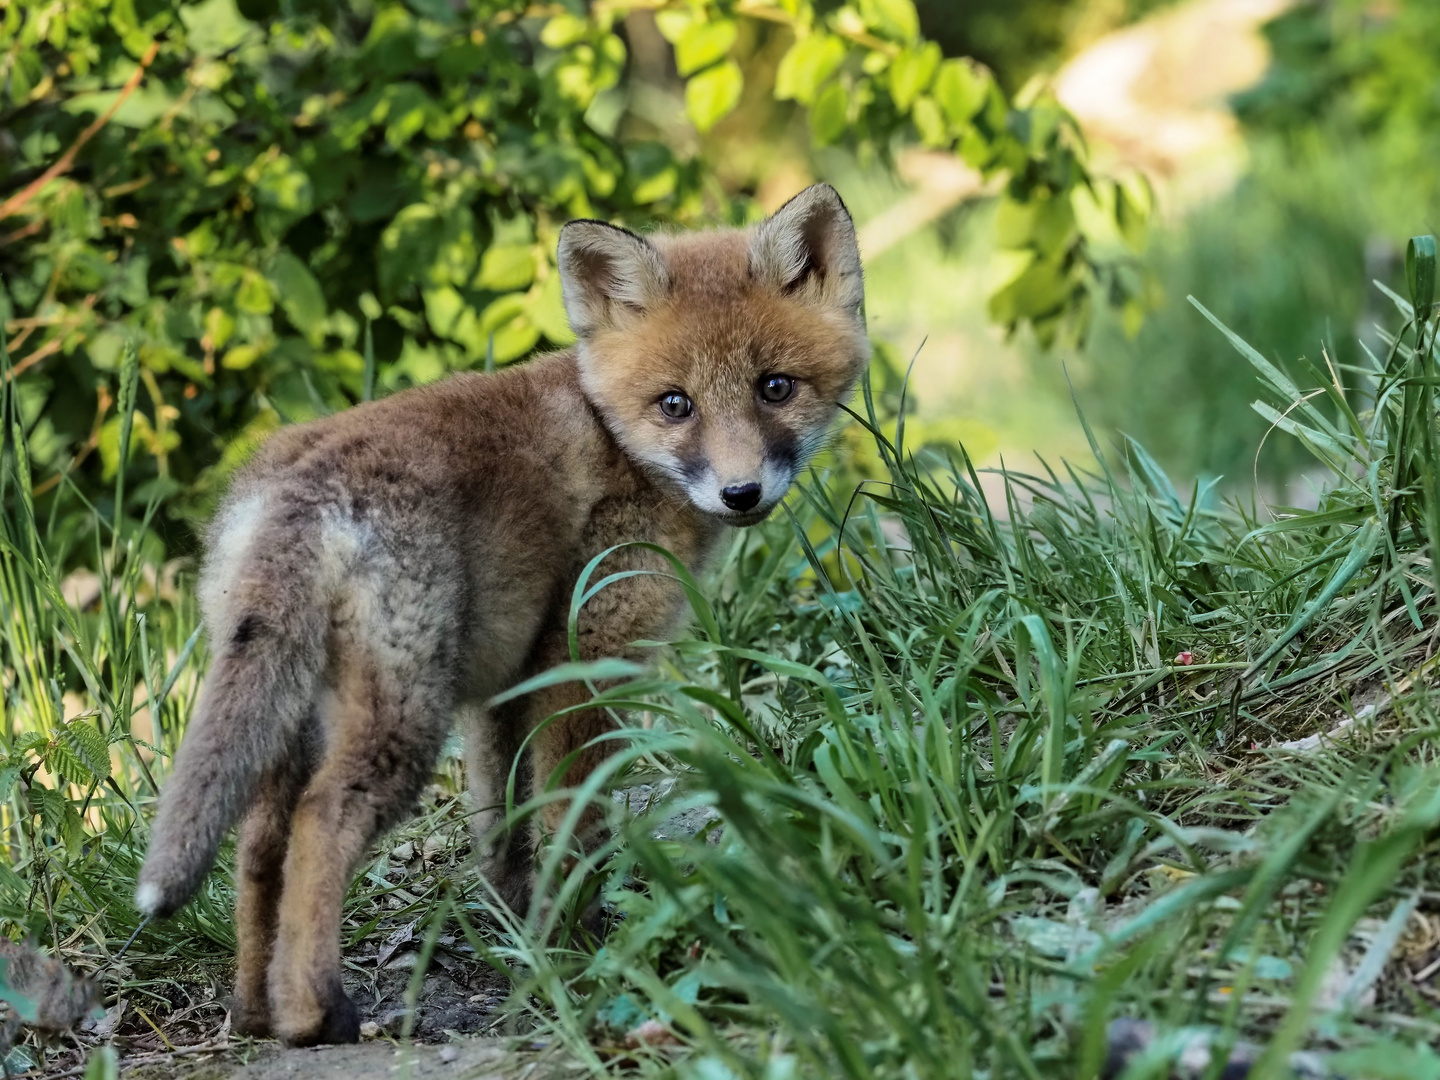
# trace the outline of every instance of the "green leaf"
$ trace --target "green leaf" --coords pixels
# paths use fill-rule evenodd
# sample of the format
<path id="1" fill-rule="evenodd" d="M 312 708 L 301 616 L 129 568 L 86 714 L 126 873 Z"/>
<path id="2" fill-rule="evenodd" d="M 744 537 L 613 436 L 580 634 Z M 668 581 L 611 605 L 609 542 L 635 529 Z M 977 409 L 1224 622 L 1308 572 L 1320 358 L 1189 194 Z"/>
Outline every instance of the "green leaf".
<path id="1" fill-rule="evenodd" d="M 918 14 L 912 0 L 860 0 L 860 11 L 865 23 L 885 37 L 907 43 L 913 42 L 919 37 L 920 27 Z"/>
<path id="2" fill-rule="evenodd" d="M 63 776 L 67 782 L 83 785 L 88 785 L 97 779 L 95 773 L 67 742 L 57 741 L 46 750 L 43 756 L 45 766 L 51 773 Z"/>
<path id="3" fill-rule="evenodd" d="M 695 19 L 694 13 L 684 8 L 663 8 L 656 11 L 654 17 L 657 29 L 665 39 L 673 44 L 677 43 L 681 37 Z"/>
<path id="4" fill-rule="evenodd" d="M 1423 321 L 1428 319 L 1434 305 L 1436 274 L 1436 238 L 1429 234 L 1412 238 L 1407 247 L 1405 265 L 1407 282 L 1416 317 Z"/>
<path id="5" fill-rule="evenodd" d="M 65 728 L 66 739 L 89 770 L 95 779 L 103 780 L 111 775 L 111 762 L 109 748 L 104 737 L 92 723 L 83 719 L 76 719 L 68 723 Z"/>
<path id="6" fill-rule="evenodd" d="M 216 55 L 229 51 L 242 42 L 256 27 L 241 14 L 234 0 L 204 0 L 200 3 L 184 5 L 179 8 L 180 19 L 186 28 L 186 45 L 198 55 Z"/>
<path id="7" fill-rule="evenodd" d="M 488 306 L 480 317 L 476 332 L 479 340 L 488 341 L 490 334 L 494 335 L 494 358 L 497 363 L 505 363 L 519 358 L 531 350 L 539 340 L 539 331 L 529 317 L 529 298 L 524 293 L 513 293 L 499 298 Z"/>
<path id="8" fill-rule="evenodd" d="M 902 112 L 908 112 L 918 96 L 927 90 L 934 78 L 942 57 L 940 46 L 932 42 L 926 42 L 923 46 L 905 50 L 895 57 L 890 67 L 889 78 L 890 91 L 897 107 Z"/>
<path id="9" fill-rule="evenodd" d="M 782 59 L 776 72 L 775 96 L 782 100 L 795 100 L 807 106 L 814 103 L 822 85 L 838 71 L 848 53 L 845 44 L 840 38 L 821 32 L 817 32 L 795 42 Z"/>
<path id="10" fill-rule="evenodd" d="M 0 803 L 8 800 L 16 780 L 20 773 L 20 766 L 11 766 L 0 769 Z"/>
<path id="11" fill-rule="evenodd" d="M 221 367 L 227 370 L 243 370 L 253 365 L 267 350 L 257 345 L 251 344 L 242 344 L 233 347 L 227 351 L 221 359 Z"/>
<path id="12" fill-rule="evenodd" d="M 18 736 L 12 748 L 12 754 L 22 754 L 29 751 L 39 751 L 49 743 L 49 738 L 42 731 L 29 731 Z"/>
<path id="13" fill-rule="evenodd" d="M 848 123 L 849 97 L 844 86 L 838 82 L 832 82 L 825 87 L 811 108 L 810 121 L 813 136 L 817 144 L 826 145 L 837 141 L 844 133 Z"/>
<path id="14" fill-rule="evenodd" d="M 560 276 L 553 269 L 533 298 L 529 313 L 530 320 L 547 339 L 557 345 L 567 346 L 577 339 L 570 327 L 564 307 Z"/>
<path id="15" fill-rule="evenodd" d="M 1035 319 L 1051 315 L 1064 308 L 1077 286 L 1070 278 L 1062 264 L 1056 260 L 1032 260 L 1026 268 L 1007 285 L 993 294 L 987 305 L 993 318 L 1005 325 L 1012 325 L 1020 320 Z"/>
<path id="16" fill-rule="evenodd" d="M 424 130 L 435 106 L 431 98 L 418 83 L 406 81 L 386 87 L 383 107 L 386 122 L 385 135 L 386 142 L 392 147 L 398 149 L 406 145 Z"/>
<path id="17" fill-rule="evenodd" d="M 583 18 L 567 13 L 563 13 L 550 18 L 541 33 L 541 42 L 551 49 L 562 49 L 582 41 L 587 37 L 590 29 L 589 23 Z"/>
<path id="18" fill-rule="evenodd" d="M 313 188 L 309 175 L 288 156 L 282 154 L 265 162 L 256 181 L 255 196 L 257 204 L 298 215 L 309 213 L 313 206 Z"/>
<path id="19" fill-rule="evenodd" d="M 1008 197 L 1002 200 L 996 217 L 996 240 L 1002 248 L 1028 248 L 1036 251 L 1043 259 L 1063 253 L 1073 241 L 1076 230 L 1076 220 L 1073 206 L 1068 198 L 1034 196 L 1028 201 L 1022 202 Z"/>
<path id="20" fill-rule="evenodd" d="M 917 99 L 912 107 L 912 120 L 924 143 L 931 148 L 939 148 L 948 144 L 950 140 L 945 119 L 940 108 L 933 98 L 928 96 L 922 96 Z"/>
<path id="21" fill-rule="evenodd" d="M 450 336 L 462 312 L 467 310 L 467 304 L 458 291 L 448 286 L 423 290 L 422 294 L 427 320 L 432 331 L 439 336 Z"/>
<path id="22" fill-rule="evenodd" d="M 476 258 L 473 215 L 466 207 L 457 207 L 442 215 L 439 209 L 426 203 L 415 203 L 401 210 L 382 233 L 377 258 L 380 284 L 386 297 L 394 296 L 407 284 L 466 284 L 474 273 Z"/>
<path id="23" fill-rule="evenodd" d="M 686 77 L 722 59 L 728 54 L 736 39 L 737 29 L 733 20 L 723 19 L 711 22 L 693 22 L 683 32 L 676 44 L 676 61 L 679 74 Z"/>
<path id="24" fill-rule="evenodd" d="M 242 311 L 250 314 L 263 315 L 268 314 L 273 310 L 274 302 L 273 286 L 258 272 L 248 268 L 243 271 L 235 297 L 236 306 Z"/>
<path id="25" fill-rule="evenodd" d="M 932 92 L 934 97 L 944 111 L 947 118 L 953 125 L 960 126 L 969 123 L 984 105 L 989 89 L 990 76 L 971 61 L 964 59 L 949 59 L 942 63 L 936 76 Z"/>
<path id="26" fill-rule="evenodd" d="M 743 75 L 740 66 L 731 59 L 696 75 L 688 81 L 685 94 L 687 114 L 697 129 L 702 132 L 708 131 L 738 105 L 743 89 Z"/>
<path id="27" fill-rule="evenodd" d="M 9 84 L 9 89 L 12 102 L 17 106 L 22 105 L 27 101 L 33 87 L 33 83 L 28 70 L 33 65 L 26 63 L 16 62 L 11 65 Z"/>
<path id="28" fill-rule="evenodd" d="M 535 277 L 535 256 L 533 245 L 503 244 L 493 246 L 484 253 L 475 283 L 475 287 L 498 292 L 507 292 L 527 288 Z"/>
<path id="29" fill-rule="evenodd" d="M 384 292 L 391 293 L 402 282 L 412 281 L 421 277 L 433 262 L 444 237 L 444 222 L 437 208 L 425 203 L 417 203 L 406 207 L 398 213 L 382 233 L 378 255 L 379 278 Z"/>
<path id="30" fill-rule="evenodd" d="M 673 153 L 663 144 L 656 142 L 645 142 L 628 148 L 625 155 L 626 174 L 633 184 L 631 197 L 638 205 L 645 205 L 670 197 L 675 191 L 680 177 Z"/>
<path id="31" fill-rule="evenodd" d="M 319 283 L 307 266 L 288 251 L 282 251 L 272 263 L 268 276 L 276 291 L 282 308 L 292 324 L 303 334 L 312 345 L 319 345 L 324 339 L 327 310 L 324 295 Z"/>

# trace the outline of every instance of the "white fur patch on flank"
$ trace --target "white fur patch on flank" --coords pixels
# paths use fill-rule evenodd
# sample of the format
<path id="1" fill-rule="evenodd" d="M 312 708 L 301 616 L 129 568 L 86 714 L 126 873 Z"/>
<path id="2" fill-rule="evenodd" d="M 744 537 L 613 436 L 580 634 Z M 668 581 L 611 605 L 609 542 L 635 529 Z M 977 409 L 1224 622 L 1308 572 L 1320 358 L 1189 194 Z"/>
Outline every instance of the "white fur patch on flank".
<path id="1" fill-rule="evenodd" d="M 257 494 L 236 502 L 225 511 L 214 554 L 216 560 L 229 565 L 239 560 L 249 546 L 263 519 L 265 499 Z"/>
<path id="2" fill-rule="evenodd" d="M 163 897 L 161 889 L 155 884 L 147 882 L 139 885 L 136 891 L 134 900 L 136 908 L 147 916 L 155 916 L 163 904 Z"/>
<path id="3" fill-rule="evenodd" d="M 266 509 L 264 495 L 256 494 L 240 500 L 224 508 L 207 555 L 206 570 L 199 584 L 199 596 L 202 610 L 212 614 L 222 612 L 226 606 L 224 600 L 248 550 L 263 522 Z"/>

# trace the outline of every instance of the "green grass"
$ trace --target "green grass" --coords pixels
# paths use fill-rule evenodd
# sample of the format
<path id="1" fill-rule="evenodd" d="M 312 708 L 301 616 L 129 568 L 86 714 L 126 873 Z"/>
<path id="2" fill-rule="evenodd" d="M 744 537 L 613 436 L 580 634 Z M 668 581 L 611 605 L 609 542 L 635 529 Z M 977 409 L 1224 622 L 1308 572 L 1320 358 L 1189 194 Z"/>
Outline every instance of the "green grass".
<path id="1" fill-rule="evenodd" d="M 453 759 L 411 836 L 446 835 L 451 868 L 395 886 L 381 854 L 356 885 L 348 912 L 351 948 L 413 921 L 423 962 L 449 934 L 514 979 L 503 1023 L 594 1070 L 702 1077 L 1096 1077 L 1106 1054 L 1105 1026 L 1118 1016 L 1151 1019 L 1161 1035 L 1125 1077 L 1162 1077 L 1188 1033 L 1267 1046 L 1253 1076 L 1279 1077 L 1291 1050 L 1338 1052 L 1347 1077 L 1440 1076 L 1440 1061 L 1419 1047 L 1440 1035 L 1435 992 L 1410 976 L 1440 955 L 1430 861 L 1440 820 L 1440 724 L 1432 682 L 1440 495 L 1436 433 L 1434 327 L 1396 298 L 1404 330 L 1362 368 L 1377 390 L 1374 403 L 1338 388 L 1363 372 L 1309 367 L 1299 386 L 1234 337 L 1261 380 L 1262 414 L 1332 475 L 1317 511 L 1273 512 L 1175 488 L 1139 445 L 1039 475 L 1006 474 L 1007 512 L 993 514 L 962 451 L 910 453 L 898 415 L 866 395 L 856 410 L 876 441 L 884 473 L 857 486 L 843 466 L 802 486 L 785 517 L 744 534 L 696 595 L 696 632 L 658 654 L 653 670 L 598 693 L 621 717 L 650 719 L 581 795 L 596 798 L 610 781 L 667 792 L 637 817 L 616 810 L 613 844 L 565 875 L 562 837 L 543 855 L 543 876 L 565 902 L 527 922 L 499 909 L 457 861 L 464 844 Z M 30 508 L 26 470 L 9 450 L 0 555 L 7 789 L 0 917 L 82 966 L 100 964 L 136 926 L 129 902 L 152 787 L 179 735 L 203 663 L 187 591 L 151 587 L 143 515 L 114 529 L 102 507 L 86 536 L 56 537 Z M 199 900 L 169 925 L 147 927 L 112 975 L 163 1015 L 186 978 L 226 977 L 229 883 L 216 873 Z M 567 914 L 598 888 L 623 915 L 601 948 L 564 943 Z M 80 612 L 60 596 L 61 568 L 87 559 L 101 570 L 98 604 Z M 146 763 L 133 713 L 148 702 L 161 761 Z M 658 824 L 697 806 L 716 812 L 695 837 Z M 626 1034 L 657 1020 L 668 1037 L 626 1048 Z M 1279 746 L 1341 725 L 1359 719 L 1317 748 Z"/>

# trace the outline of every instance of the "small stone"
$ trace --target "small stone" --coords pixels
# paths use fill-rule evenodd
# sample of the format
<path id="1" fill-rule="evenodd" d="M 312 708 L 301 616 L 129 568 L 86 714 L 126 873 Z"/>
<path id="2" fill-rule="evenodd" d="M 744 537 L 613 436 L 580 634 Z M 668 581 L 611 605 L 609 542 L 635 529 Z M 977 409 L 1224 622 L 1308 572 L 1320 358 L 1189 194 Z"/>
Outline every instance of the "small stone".
<path id="1" fill-rule="evenodd" d="M 442 1063 L 449 1064 L 457 1060 L 459 1056 L 459 1052 L 458 1048 L 452 1045 L 447 1045 L 440 1048 L 437 1056 Z"/>
<path id="2" fill-rule="evenodd" d="M 392 849 L 390 853 L 390 858 L 395 861 L 403 863 L 408 863 L 415 858 L 415 845 L 411 841 L 407 841 Z"/>
<path id="3" fill-rule="evenodd" d="M 361 1024 L 359 1031 L 361 1038 L 369 1040 L 378 1038 L 380 1034 L 380 1025 L 374 1021 L 368 1021 Z"/>
<path id="4" fill-rule="evenodd" d="M 643 1045 L 656 1046 L 678 1045 L 680 1041 L 666 1026 L 657 1020 L 652 1019 L 643 1022 L 625 1034 L 625 1045 L 631 1048 L 637 1048 Z"/>

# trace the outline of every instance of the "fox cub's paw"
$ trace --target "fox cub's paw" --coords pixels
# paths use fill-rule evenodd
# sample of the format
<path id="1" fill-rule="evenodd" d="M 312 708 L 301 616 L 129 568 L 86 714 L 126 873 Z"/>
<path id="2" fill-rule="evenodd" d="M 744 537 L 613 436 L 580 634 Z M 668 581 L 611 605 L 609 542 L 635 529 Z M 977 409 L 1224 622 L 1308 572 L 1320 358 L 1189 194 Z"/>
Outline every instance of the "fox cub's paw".
<path id="1" fill-rule="evenodd" d="M 273 1035 L 268 1004 L 259 1004 L 245 1001 L 238 993 L 231 1006 L 232 1029 L 238 1035 L 251 1038 L 267 1038 Z"/>
<path id="2" fill-rule="evenodd" d="M 297 1010 L 297 1013 L 309 1014 L 309 1022 L 297 1023 L 308 1018 L 294 1013 L 288 1015 L 279 1010 L 275 1012 L 277 1033 L 282 1041 L 289 1046 L 304 1047 L 326 1044 L 353 1043 L 359 1040 L 360 1018 L 358 1009 L 337 983 L 321 996 L 321 1008 L 317 1010 Z"/>

